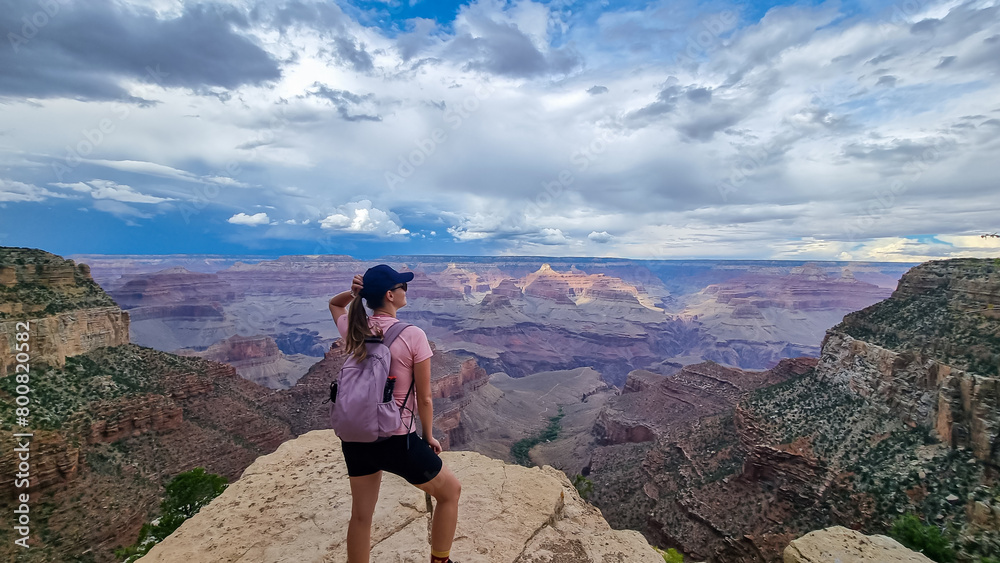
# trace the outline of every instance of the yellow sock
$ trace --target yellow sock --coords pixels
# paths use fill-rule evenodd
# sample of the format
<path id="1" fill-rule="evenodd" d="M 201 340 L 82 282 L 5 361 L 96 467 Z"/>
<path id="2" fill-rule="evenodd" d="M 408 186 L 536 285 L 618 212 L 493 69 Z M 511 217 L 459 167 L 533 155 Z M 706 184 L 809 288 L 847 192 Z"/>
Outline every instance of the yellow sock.
<path id="1" fill-rule="evenodd" d="M 431 553 L 431 563 L 446 563 L 449 561 L 450 551 L 439 552 L 432 550 Z"/>

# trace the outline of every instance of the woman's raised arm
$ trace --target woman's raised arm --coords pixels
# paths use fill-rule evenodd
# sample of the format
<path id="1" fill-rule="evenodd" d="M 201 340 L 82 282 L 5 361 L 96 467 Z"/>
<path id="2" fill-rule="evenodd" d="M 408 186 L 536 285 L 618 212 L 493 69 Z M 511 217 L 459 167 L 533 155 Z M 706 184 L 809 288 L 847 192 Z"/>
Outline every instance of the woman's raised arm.
<path id="1" fill-rule="evenodd" d="M 347 312 L 346 308 L 357 294 L 363 287 L 362 282 L 363 276 L 357 273 L 352 280 L 352 287 L 350 291 L 342 292 L 332 297 L 329 302 L 329 307 L 334 320 L 336 321 L 339 317 Z"/>

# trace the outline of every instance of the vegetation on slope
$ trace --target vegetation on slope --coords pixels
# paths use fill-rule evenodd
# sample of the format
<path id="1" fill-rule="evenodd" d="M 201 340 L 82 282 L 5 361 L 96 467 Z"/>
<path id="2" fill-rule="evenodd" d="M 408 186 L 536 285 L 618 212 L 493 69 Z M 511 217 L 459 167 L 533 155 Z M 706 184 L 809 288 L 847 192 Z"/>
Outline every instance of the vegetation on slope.
<path id="1" fill-rule="evenodd" d="M 997 289 L 1000 285 L 1000 267 L 985 259 L 964 259 L 925 263 L 908 272 L 904 278 L 921 272 L 941 282 L 914 295 L 898 295 L 861 310 L 849 314 L 832 330 L 840 330 L 854 338 L 899 351 L 912 351 L 937 359 L 943 363 L 982 375 L 1000 376 L 1000 297 Z"/>
<path id="2" fill-rule="evenodd" d="M 900 523 L 900 514 L 917 514 L 941 535 L 949 528 L 961 529 L 967 524 L 966 499 L 984 495 L 983 466 L 968 450 L 949 448 L 935 439 L 929 428 L 907 426 L 874 403 L 856 395 L 846 387 L 819 379 L 812 373 L 754 392 L 743 405 L 778 444 L 805 438 L 812 447 L 812 453 L 822 462 L 835 478 L 815 507 L 793 523 L 804 531 L 836 524 L 859 527 L 866 533 L 890 533 L 895 526 L 897 532 L 925 538 L 930 545 L 935 532 L 922 528 L 917 530 L 910 519 Z M 966 562 L 969 548 L 948 547 Z M 936 561 L 951 561 L 946 554 Z M 957 532 L 948 542 L 958 542 Z"/>
<path id="3" fill-rule="evenodd" d="M 40 365 L 32 365 L 30 419 L 33 428 L 47 430 L 60 429 L 72 414 L 84 409 L 89 403 L 145 393 L 168 394 L 170 390 L 164 388 L 164 373 L 172 371 L 183 373 L 203 370 L 207 362 L 199 358 L 179 356 L 132 344 L 99 348 L 88 353 L 67 358 L 63 368 Z M 13 400 L 16 382 L 12 376 L 0 381 L 0 427 L 10 430 L 16 406 Z"/>
<path id="4" fill-rule="evenodd" d="M 527 467 L 531 467 L 535 465 L 531 460 L 529 454 L 530 449 L 536 445 L 545 442 L 551 441 L 557 439 L 560 431 L 560 422 L 564 415 L 562 407 L 559 407 L 558 414 L 549 418 L 549 424 L 544 430 L 533 436 L 519 440 L 511 446 L 511 454 L 515 463 Z"/>

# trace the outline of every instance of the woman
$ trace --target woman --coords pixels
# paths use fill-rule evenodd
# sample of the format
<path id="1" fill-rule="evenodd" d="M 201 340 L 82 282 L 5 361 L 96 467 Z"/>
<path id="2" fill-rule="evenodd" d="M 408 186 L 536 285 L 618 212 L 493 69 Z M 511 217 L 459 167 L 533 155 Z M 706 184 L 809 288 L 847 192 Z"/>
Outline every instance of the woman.
<path id="1" fill-rule="evenodd" d="M 352 512 L 347 535 L 348 563 L 369 563 L 372 518 L 378 496 L 383 469 L 397 474 L 436 499 L 437 503 L 433 513 L 431 539 L 431 563 L 453 563 L 449 557 L 456 529 L 461 486 L 455 475 L 440 459 L 441 445 L 432 435 L 433 407 L 430 380 L 430 359 L 432 353 L 424 331 L 414 325 L 404 329 L 390 346 L 391 359 L 389 373 L 397 378 L 392 394 L 403 412 L 400 428 L 386 440 L 372 443 L 342 442 L 342 449 L 347 465 L 352 497 Z M 345 291 L 330 299 L 329 307 L 349 353 L 362 358 L 365 350 L 364 338 L 382 333 L 398 320 L 395 313 L 406 304 L 406 284 L 413 279 L 413 272 L 401 273 L 382 263 L 354 277 L 351 291 Z M 415 402 L 422 429 L 423 439 L 409 433 Z M 404 405 L 411 382 L 415 383 L 415 391 Z M 373 312 L 371 318 L 367 314 L 362 299 Z"/>

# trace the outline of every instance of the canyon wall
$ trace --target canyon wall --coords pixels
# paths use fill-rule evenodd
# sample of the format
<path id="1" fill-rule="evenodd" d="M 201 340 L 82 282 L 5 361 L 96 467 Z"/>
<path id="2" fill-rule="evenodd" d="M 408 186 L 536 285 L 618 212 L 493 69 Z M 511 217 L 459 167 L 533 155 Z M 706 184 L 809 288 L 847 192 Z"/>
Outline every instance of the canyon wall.
<path id="1" fill-rule="evenodd" d="M 91 278 L 89 267 L 40 250 L 21 248 L 0 247 L 0 378 L 12 372 L 19 350 L 27 341 L 29 364 L 63 365 L 66 357 L 81 354 L 102 346 L 112 346 L 129 343 L 129 315 L 118 307 Z M 28 340 L 18 340 L 17 333 L 26 333 Z"/>
<path id="2" fill-rule="evenodd" d="M 30 363 L 62 366 L 67 357 L 83 354 L 99 347 L 120 345 L 129 343 L 129 315 L 116 306 L 73 310 L 42 317 L 27 318 L 19 321 L 0 321 L 0 378 L 13 372 L 17 359 L 15 346 L 20 344 L 16 335 L 24 330 L 24 323 L 28 324 Z"/>

